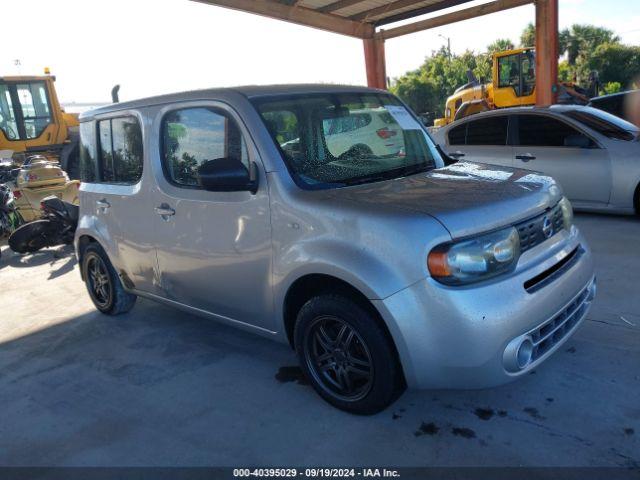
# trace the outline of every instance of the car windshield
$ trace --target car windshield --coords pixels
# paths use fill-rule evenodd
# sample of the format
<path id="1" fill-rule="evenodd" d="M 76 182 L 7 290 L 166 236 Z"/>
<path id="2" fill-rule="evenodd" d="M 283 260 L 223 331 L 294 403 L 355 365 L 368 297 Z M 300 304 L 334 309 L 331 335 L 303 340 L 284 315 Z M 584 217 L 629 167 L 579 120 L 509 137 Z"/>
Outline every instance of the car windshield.
<path id="1" fill-rule="evenodd" d="M 272 137 L 279 149 L 295 181 L 304 188 L 332 188 L 384 180 L 414 174 L 435 168 L 437 152 L 423 128 L 409 111 L 393 96 L 384 94 L 332 93 L 257 99 L 254 103 Z"/>
<path id="2" fill-rule="evenodd" d="M 595 131 L 609 138 L 630 141 L 634 140 L 640 132 L 638 128 L 629 122 L 607 112 L 591 108 L 585 109 L 581 110 L 566 110 L 563 114 L 585 125 Z"/>

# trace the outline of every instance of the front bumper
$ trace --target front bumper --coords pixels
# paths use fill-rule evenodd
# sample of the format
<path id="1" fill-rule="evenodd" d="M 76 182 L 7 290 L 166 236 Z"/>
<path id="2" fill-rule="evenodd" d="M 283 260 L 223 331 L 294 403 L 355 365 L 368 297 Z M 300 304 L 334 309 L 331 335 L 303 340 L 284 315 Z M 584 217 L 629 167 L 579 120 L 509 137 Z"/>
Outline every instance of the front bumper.
<path id="1" fill-rule="evenodd" d="M 385 299 L 374 302 L 384 318 L 395 341 L 408 385 L 413 388 L 482 388 L 501 384 L 525 374 L 539 365 L 563 344 L 575 331 L 586 316 L 595 295 L 596 286 L 591 252 L 583 238 L 575 227 L 569 232 L 563 231 L 522 255 L 514 272 L 506 277 L 466 287 L 449 287 L 427 278 Z M 531 343 L 530 358 L 525 362 L 517 362 L 518 347 L 524 340 Z M 531 289 L 532 279 L 544 278 Z M 565 260 L 572 253 L 572 261 Z"/>

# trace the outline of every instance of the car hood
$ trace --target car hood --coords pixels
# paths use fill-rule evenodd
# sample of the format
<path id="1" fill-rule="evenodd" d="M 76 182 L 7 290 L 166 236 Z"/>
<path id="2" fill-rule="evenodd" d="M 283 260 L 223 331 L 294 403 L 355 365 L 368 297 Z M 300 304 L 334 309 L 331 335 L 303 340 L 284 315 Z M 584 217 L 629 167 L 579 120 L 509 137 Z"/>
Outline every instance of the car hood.
<path id="1" fill-rule="evenodd" d="M 437 219 L 451 234 L 454 239 L 513 224 L 535 215 L 554 205 L 561 197 L 561 189 L 552 178 L 532 171 L 467 162 L 459 162 L 450 166 L 411 176 L 387 181 L 331 190 L 330 196 L 340 201 L 355 202 L 368 209 L 391 207 L 427 214 Z"/>

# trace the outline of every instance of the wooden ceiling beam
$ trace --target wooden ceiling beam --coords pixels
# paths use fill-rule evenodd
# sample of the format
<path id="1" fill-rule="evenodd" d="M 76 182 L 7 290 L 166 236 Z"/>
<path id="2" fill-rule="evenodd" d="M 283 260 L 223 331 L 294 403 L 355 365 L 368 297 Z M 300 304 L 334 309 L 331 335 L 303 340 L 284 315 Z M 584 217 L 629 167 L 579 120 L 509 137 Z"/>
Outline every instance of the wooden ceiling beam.
<path id="1" fill-rule="evenodd" d="M 534 0 L 496 0 L 488 3 L 464 9 L 436 17 L 385 30 L 376 33 L 376 37 L 387 39 L 393 38 L 409 34 L 454 23 L 473 18 L 529 4 L 534 3 Z"/>
<path id="2" fill-rule="evenodd" d="M 331 3 L 325 6 L 315 9 L 317 11 L 323 13 L 328 13 L 332 12 L 353 6 L 366 0 L 339 0 Z"/>
<path id="3" fill-rule="evenodd" d="M 297 5 L 292 6 L 272 0 L 192 0 L 198 2 L 251 13 L 333 32 L 359 38 L 372 38 L 375 28 L 369 24 L 354 21 Z"/>
<path id="4" fill-rule="evenodd" d="M 350 19 L 357 21 L 366 21 L 366 19 L 374 17 L 381 14 L 385 14 L 409 6 L 419 3 L 422 0 L 397 0 L 397 1 L 384 5 L 367 10 L 348 17 Z"/>
<path id="5" fill-rule="evenodd" d="M 379 26 L 404 20 L 422 15 L 431 13 L 463 4 L 473 0 L 442 0 L 434 4 L 422 6 L 393 15 L 385 17 L 373 22 L 377 26 Z"/>

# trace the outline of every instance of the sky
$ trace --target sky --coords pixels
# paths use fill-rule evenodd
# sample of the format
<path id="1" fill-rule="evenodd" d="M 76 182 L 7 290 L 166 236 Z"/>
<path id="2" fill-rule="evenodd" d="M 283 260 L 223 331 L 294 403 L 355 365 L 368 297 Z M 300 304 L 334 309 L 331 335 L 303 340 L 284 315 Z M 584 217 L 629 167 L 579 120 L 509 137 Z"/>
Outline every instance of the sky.
<path id="1" fill-rule="evenodd" d="M 3 47 L 0 51 L 0 75 L 41 74 L 46 66 L 57 78 L 56 85 L 61 102 L 109 102 L 112 85 L 121 84 L 120 99 L 125 100 L 172 92 L 234 85 L 313 82 L 352 84 L 366 84 L 362 40 L 188 0 L 2 0 Z M 386 41 L 387 75 L 393 78 L 418 67 L 431 51 L 439 49 L 450 38 L 452 50 L 458 54 L 467 49 L 482 52 L 495 38 L 509 38 L 517 44 L 521 32 L 528 23 L 534 21 L 534 6 L 529 5 Z M 626 44 L 640 45 L 640 0 L 560 0 L 559 20 L 561 29 L 575 23 L 588 23 L 611 28 Z M 443 11 L 438 14 L 487 2 L 483 0 Z"/>

